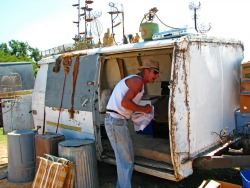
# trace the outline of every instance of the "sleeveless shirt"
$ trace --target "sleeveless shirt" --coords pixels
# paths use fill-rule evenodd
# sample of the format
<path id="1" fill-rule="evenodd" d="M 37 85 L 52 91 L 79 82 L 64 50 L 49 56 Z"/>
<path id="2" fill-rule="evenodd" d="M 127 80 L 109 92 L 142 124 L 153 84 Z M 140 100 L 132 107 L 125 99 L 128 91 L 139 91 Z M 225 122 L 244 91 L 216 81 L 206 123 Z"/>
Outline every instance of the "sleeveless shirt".
<path id="1" fill-rule="evenodd" d="M 137 75 L 129 75 L 118 82 L 118 83 L 115 87 L 112 93 L 107 105 L 107 109 L 112 110 L 113 110 L 119 113 L 119 114 L 114 113 L 110 113 L 111 116 L 115 118 L 120 118 L 124 119 L 125 116 L 127 118 L 125 119 L 130 119 L 133 112 L 133 111 L 127 109 L 123 107 L 122 107 L 121 103 L 125 95 L 129 89 L 125 81 L 130 78 L 136 76 L 141 77 Z M 132 101 L 136 104 L 139 104 L 144 92 L 144 86 L 143 84 L 142 90 L 134 97 Z"/>

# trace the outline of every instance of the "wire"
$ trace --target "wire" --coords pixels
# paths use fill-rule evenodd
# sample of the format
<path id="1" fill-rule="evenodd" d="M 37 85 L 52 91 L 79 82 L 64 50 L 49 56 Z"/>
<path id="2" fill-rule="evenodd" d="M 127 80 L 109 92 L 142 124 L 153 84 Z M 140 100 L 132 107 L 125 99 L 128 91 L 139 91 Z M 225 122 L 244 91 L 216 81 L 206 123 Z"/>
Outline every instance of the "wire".
<path id="1" fill-rule="evenodd" d="M 167 27 L 174 29 L 181 29 L 179 28 L 170 26 L 166 24 L 160 19 L 156 13 L 154 13 L 153 16 L 157 16 L 156 17 L 160 22 L 162 24 Z M 143 17 L 140 24 L 142 24 L 142 23 L 144 19 L 148 21 L 152 21 L 153 19 L 152 17 L 152 20 L 149 20 L 148 17 L 151 13 L 147 13 L 143 15 L 145 16 Z"/>
<path id="2" fill-rule="evenodd" d="M 156 15 L 158 14 L 155 14 L 155 15 L 160 22 L 165 26 L 173 29 L 181 29 L 179 28 L 173 27 L 166 24 Z"/>

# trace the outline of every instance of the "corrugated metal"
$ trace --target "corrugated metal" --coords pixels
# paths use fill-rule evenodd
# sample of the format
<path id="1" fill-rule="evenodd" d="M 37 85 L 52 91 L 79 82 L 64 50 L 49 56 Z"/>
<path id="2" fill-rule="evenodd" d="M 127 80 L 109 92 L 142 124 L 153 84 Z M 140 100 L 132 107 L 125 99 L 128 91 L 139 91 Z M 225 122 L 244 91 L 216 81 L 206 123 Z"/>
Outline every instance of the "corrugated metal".
<path id="1" fill-rule="evenodd" d="M 73 140 L 67 140 L 59 143 L 59 148 L 58 152 L 60 157 L 63 157 L 74 162 L 75 164 L 75 182 L 74 187 L 77 188 L 95 188 L 99 187 L 98 178 L 97 167 L 97 163 L 95 147 L 95 142 L 92 140 L 85 140 L 75 139 Z"/>
<path id="2" fill-rule="evenodd" d="M 8 180 L 11 182 L 20 183 L 32 181 L 34 177 L 35 173 L 35 159 L 34 144 L 34 140 L 35 132 L 31 130 L 17 130 L 9 133 L 8 134 L 7 138 L 8 142 Z"/>

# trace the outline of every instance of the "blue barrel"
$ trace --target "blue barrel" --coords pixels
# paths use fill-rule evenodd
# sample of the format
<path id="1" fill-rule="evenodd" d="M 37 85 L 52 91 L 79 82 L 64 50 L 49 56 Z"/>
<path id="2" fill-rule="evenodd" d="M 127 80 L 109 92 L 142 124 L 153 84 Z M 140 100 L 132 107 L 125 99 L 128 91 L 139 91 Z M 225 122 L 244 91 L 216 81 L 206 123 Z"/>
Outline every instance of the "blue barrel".
<path id="1" fill-rule="evenodd" d="M 58 152 L 59 156 L 67 159 L 75 163 L 75 175 L 74 188 L 98 188 L 99 186 L 97 168 L 97 163 L 95 146 L 95 142 L 92 140 L 86 140 L 75 139 L 71 140 L 66 140 L 59 143 L 58 148 Z"/>
<path id="2" fill-rule="evenodd" d="M 29 182 L 33 180 L 35 173 L 35 159 L 34 144 L 34 140 L 35 132 L 31 130 L 16 130 L 7 134 L 8 148 L 8 179 L 10 182 L 19 183 Z"/>

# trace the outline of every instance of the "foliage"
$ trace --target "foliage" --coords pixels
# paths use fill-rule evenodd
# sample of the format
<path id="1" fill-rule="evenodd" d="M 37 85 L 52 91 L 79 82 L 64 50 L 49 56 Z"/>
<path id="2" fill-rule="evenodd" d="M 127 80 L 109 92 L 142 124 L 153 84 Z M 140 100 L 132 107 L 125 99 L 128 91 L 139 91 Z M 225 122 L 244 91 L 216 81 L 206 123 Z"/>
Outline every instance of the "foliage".
<path id="1" fill-rule="evenodd" d="M 14 55 L 12 55 L 3 51 L 0 51 L 0 62 L 15 62 L 28 61 L 32 61 L 32 59 L 28 57 L 18 57 Z"/>
<path id="2" fill-rule="evenodd" d="M 34 74 L 36 75 L 36 74 L 38 67 L 37 63 L 42 57 L 39 50 L 36 48 L 31 47 L 27 42 L 25 42 L 14 40 L 12 40 L 7 43 L 9 44 L 4 43 L 0 43 L 0 62 L 19 62 L 28 61 L 32 62 Z"/>

